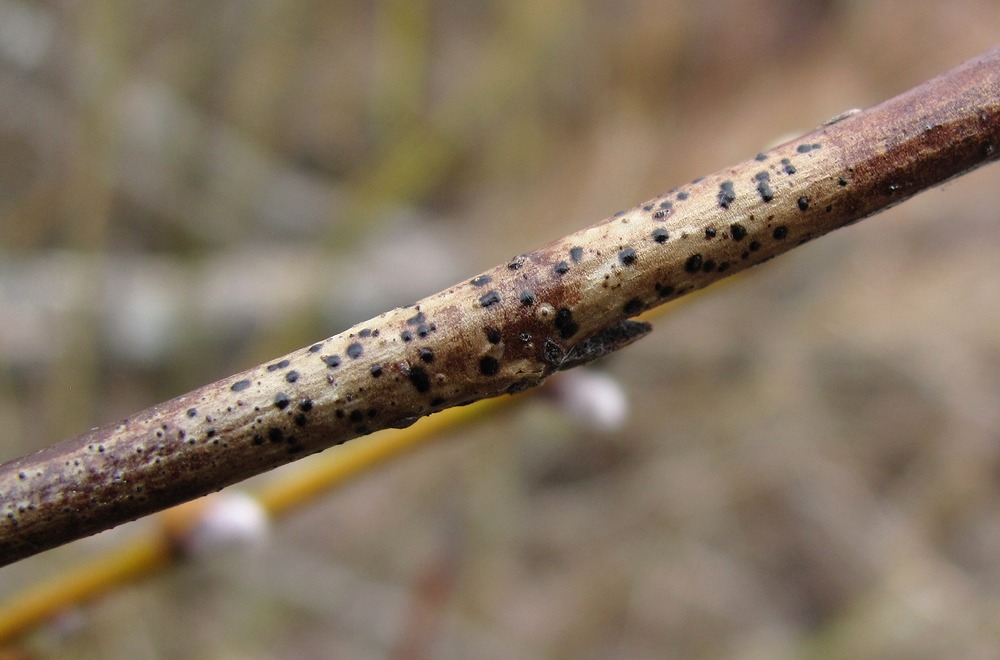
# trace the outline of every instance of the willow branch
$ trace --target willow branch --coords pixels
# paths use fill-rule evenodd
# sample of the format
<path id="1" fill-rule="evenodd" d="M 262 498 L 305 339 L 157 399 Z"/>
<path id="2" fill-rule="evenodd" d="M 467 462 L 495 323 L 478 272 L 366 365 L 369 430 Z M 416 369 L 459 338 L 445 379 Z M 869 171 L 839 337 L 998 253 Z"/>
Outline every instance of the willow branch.
<path id="1" fill-rule="evenodd" d="M 121 421 L 0 466 L 0 566 L 206 493 L 378 429 L 406 426 L 422 416 L 456 405 L 534 387 L 556 371 L 582 364 L 627 345 L 649 331 L 648 324 L 627 320 L 647 309 L 710 284 L 897 203 L 921 191 L 1000 156 L 1000 52 L 999 48 L 870 110 L 853 113 L 747 161 L 692 182 L 404 308 L 397 308 L 306 348 L 147 409 Z"/>

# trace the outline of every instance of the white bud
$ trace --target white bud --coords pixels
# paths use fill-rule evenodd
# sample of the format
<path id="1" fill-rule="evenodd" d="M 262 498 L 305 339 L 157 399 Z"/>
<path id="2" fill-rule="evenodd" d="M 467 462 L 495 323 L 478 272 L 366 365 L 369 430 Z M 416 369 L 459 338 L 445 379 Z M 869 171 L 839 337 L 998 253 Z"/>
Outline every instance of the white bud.
<path id="1" fill-rule="evenodd" d="M 185 539 L 184 548 L 189 554 L 196 555 L 227 547 L 260 545 L 266 537 L 269 527 L 268 515 L 261 505 L 252 497 L 244 493 L 235 492 L 217 493 L 208 500 L 200 514 L 199 519 L 190 530 Z"/>
<path id="2" fill-rule="evenodd" d="M 588 368 L 582 367 L 566 371 L 551 380 L 548 390 L 551 401 L 577 423 L 604 432 L 616 431 L 622 427 L 626 419 L 629 407 L 626 393 L 616 379 L 604 372 Z"/>

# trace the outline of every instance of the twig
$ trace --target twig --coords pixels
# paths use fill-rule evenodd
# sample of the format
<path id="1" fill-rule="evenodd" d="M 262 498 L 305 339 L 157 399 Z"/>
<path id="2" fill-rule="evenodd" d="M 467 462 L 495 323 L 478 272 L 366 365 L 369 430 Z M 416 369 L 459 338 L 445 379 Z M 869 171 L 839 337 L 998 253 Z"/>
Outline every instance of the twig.
<path id="1" fill-rule="evenodd" d="M 645 310 L 767 260 L 813 238 L 856 221 L 1000 156 L 1000 47 L 877 107 L 847 116 L 745 162 L 688 184 L 405 308 L 399 308 L 304 349 L 152 407 L 129 418 L 0 466 L 0 566 L 218 489 L 274 467 L 379 429 L 406 426 L 420 417 L 442 409 L 535 386 L 556 371 L 582 364 L 625 346 L 649 331 L 649 325 L 627 320 Z"/>
<path id="2" fill-rule="evenodd" d="M 20 592 L 6 595 L 0 603 L 0 646 L 8 643 L 61 613 L 110 593 L 124 584 L 141 579 L 166 568 L 187 557 L 186 550 L 193 528 L 199 524 L 198 513 L 185 510 L 193 502 L 158 514 L 158 525 L 125 542 L 120 546 L 99 554 L 44 581 L 34 583 Z M 452 409 L 406 429 L 377 434 L 329 454 L 293 473 L 272 481 L 250 494 L 269 518 L 276 519 L 309 502 L 321 493 L 329 492 L 367 473 L 375 467 L 416 449 L 478 419 L 486 419 L 519 399 L 513 398 L 487 400 L 473 406 Z"/>

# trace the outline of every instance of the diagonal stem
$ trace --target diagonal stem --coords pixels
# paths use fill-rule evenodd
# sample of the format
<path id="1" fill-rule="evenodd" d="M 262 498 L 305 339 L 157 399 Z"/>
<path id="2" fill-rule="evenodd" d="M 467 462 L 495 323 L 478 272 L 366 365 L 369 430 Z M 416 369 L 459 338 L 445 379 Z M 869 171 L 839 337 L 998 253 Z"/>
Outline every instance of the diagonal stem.
<path id="1" fill-rule="evenodd" d="M 921 191 L 1000 157 L 1000 47 L 874 108 L 852 114 L 744 162 L 678 188 L 407 307 L 398 308 L 306 348 L 147 409 L 131 417 L 0 466 L 0 566 L 204 494 L 291 461 L 380 429 L 405 426 L 434 411 L 535 386 L 557 370 L 582 364 L 629 344 L 650 330 L 648 325 L 627 319 L 900 202 Z"/>

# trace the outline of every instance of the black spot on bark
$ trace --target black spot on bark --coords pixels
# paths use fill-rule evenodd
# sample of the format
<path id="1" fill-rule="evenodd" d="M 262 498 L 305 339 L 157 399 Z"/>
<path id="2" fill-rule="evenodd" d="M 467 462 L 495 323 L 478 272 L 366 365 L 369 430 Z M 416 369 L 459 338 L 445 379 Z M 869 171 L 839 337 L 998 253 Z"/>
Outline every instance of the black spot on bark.
<path id="1" fill-rule="evenodd" d="M 419 393 L 426 393 L 430 388 L 430 379 L 427 373 L 423 368 L 418 366 L 419 367 L 411 367 L 408 377 L 411 383 Z"/>
<path id="2" fill-rule="evenodd" d="M 479 365 L 480 371 L 483 375 L 490 376 L 495 375 L 499 370 L 499 361 L 495 358 L 491 356 L 485 356 L 480 359 Z"/>
<path id="3" fill-rule="evenodd" d="M 485 308 L 501 302 L 500 294 L 497 291 L 493 290 L 484 295 L 479 298 L 479 304 Z"/>
<path id="4" fill-rule="evenodd" d="M 579 326 L 575 321 L 571 310 L 567 308 L 560 308 L 556 314 L 554 322 L 555 326 L 559 331 L 561 337 L 565 339 L 571 337 L 579 330 Z"/>
<path id="5" fill-rule="evenodd" d="M 720 184 L 720 189 L 718 195 L 718 200 L 719 206 L 725 209 L 728 209 L 736 197 L 734 189 L 734 185 L 732 181 L 726 181 Z"/>

